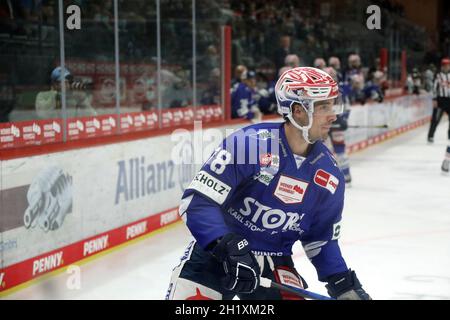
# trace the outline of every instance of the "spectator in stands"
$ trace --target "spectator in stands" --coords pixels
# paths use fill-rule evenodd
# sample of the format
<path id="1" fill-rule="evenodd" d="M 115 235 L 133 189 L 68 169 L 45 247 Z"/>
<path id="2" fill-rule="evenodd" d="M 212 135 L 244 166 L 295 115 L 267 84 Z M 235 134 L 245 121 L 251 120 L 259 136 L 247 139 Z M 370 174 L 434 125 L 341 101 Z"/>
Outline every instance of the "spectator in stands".
<path id="1" fill-rule="evenodd" d="M 269 78 L 272 80 L 268 80 L 267 76 L 261 73 L 258 73 L 257 78 L 258 79 L 254 97 L 258 105 L 259 110 L 264 114 L 273 114 L 277 113 L 277 103 L 275 93 L 275 86 L 277 78 L 275 79 L 273 75 Z"/>
<path id="2" fill-rule="evenodd" d="M 287 67 L 293 68 L 300 67 L 301 64 L 300 59 L 297 54 L 290 54 L 285 57 L 285 61 L 284 66 L 289 66 Z"/>
<path id="3" fill-rule="evenodd" d="M 328 66 L 334 69 L 339 86 L 341 86 L 343 81 L 343 75 L 342 73 L 340 60 L 339 58 L 335 56 L 331 56 L 328 60 Z"/>
<path id="4" fill-rule="evenodd" d="M 313 65 L 316 68 L 323 70 L 326 68 L 326 63 L 324 59 L 319 57 L 315 59 Z"/>
<path id="5" fill-rule="evenodd" d="M 205 72 L 205 75 L 209 75 L 209 74 L 213 69 L 221 67 L 220 66 L 220 57 L 218 53 L 218 51 L 215 45 L 210 45 L 207 47 L 206 54 L 202 56 L 201 57 L 198 66 L 201 69 L 198 71 L 202 71 Z"/>
<path id="6" fill-rule="evenodd" d="M 218 68 L 214 68 L 210 73 L 210 75 L 208 83 L 208 87 L 202 92 L 200 102 L 203 105 L 219 105 L 221 101 L 220 78 L 220 69 Z"/>
<path id="7" fill-rule="evenodd" d="M 278 70 L 285 65 L 285 60 L 286 56 L 292 53 L 293 53 L 293 51 L 291 43 L 291 36 L 287 35 L 284 35 L 280 37 L 279 47 L 276 49 L 274 53 L 273 60 L 275 64 L 276 69 Z"/>
<path id="8" fill-rule="evenodd" d="M 350 88 L 349 100 L 351 104 L 356 103 L 364 104 L 366 102 L 366 98 L 365 93 L 363 89 L 365 84 L 363 76 L 360 74 L 354 74 L 349 78 Z"/>
<path id="9" fill-rule="evenodd" d="M 0 66 L 0 123 L 5 122 L 10 122 L 9 116 L 15 105 L 15 93 L 14 86 L 12 80 L 13 75 L 7 66 Z"/>
<path id="10" fill-rule="evenodd" d="M 187 72 L 183 70 L 176 71 L 176 78 L 174 78 L 172 84 L 164 91 L 163 96 L 163 107 L 173 108 L 177 108 L 186 107 L 192 105 L 192 89 L 189 82 Z"/>
<path id="11" fill-rule="evenodd" d="M 361 59 L 359 55 L 357 54 L 350 54 L 348 57 L 348 67 L 345 73 L 345 78 L 346 76 L 347 80 L 356 74 L 361 76 L 364 82 L 364 74 L 362 68 Z"/>
<path id="12" fill-rule="evenodd" d="M 43 119 L 54 118 L 58 118 L 62 117 L 61 79 L 65 79 L 66 95 L 66 107 L 67 117 L 70 118 L 84 116 L 94 116 L 97 114 L 93 107 L 91 106 L 89 90 L 90 85 L 73 80 L 73 76 L 68 69 L 63 69 L 60 67 L 56 67 L 51 74 L 51 85 L 50 90 L 39 92 L 36 97 L 35 102 L 35 106 L 38 117 Z"/>
<path id="13" fill-rule="evenodd" d="M 23 23 L 21 23 L 23 18 L 23 11 L 19 1 L 9 0 L 0 0 L 0 33 L 15 34 L 25 34 L 25 30 L 23 27 Z"/>
<path id="14" fill-rule="evenodd" d="M 363 91 L 365 84 L 365 77 L 362 68 L 361 59 L 359 55 L 353 53 L 348 56 L 348 66 L 345 72 L 344 77 L 344 86 L 343 90 L 349 99 L 350 103 L 365 103 L 365 95 Z"/>
<path id="15" fill-rule="evenodd" d="M 363 91 L 364 91 L 365 101 L 375 101 L 380 103 L 384 100 L 384 95 L 382 91 L 382 84 L 384 77 L 384 75 L 382 71 L 377 70 L 371 73 L 368 80 L 365 84 Z"/>

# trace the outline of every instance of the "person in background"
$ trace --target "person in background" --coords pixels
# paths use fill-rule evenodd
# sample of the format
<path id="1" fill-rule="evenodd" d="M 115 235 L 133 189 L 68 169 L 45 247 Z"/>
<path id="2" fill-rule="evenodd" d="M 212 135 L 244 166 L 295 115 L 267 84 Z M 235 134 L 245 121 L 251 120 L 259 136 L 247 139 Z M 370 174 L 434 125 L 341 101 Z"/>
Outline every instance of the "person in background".
<path id="1" fill-rule="evenodd" d="M 348 57 L 348 65 L 347 69 L 344 74 L 344 81 L 343 79 L 344 86 L 343 90 L 345 94 L 350 101 L 350 103 L 364 103 L 365 101 L 363 89 L 365 85 L 365 77 L 364 73 L 362 69 L 361 59 L 358 54 L 350 54 Z"/>
<path id="2" fill-rule="evenodd" d="M 328 60 L 328 66 L 334 69 L 334 70 L 336 74 L 336 78 L 338 81 L 339 86 L 341 86 L 343 81 L 343 75 L 342 73 L 340 60 L 339 58 L 335 56 L 331 56 Z"/>
<path id="3" fill-rule="evenodd" d="M 291 68 L 295 68 L 300 66 L 301 62 L 299 56 L 295 54 L 290 54 L 286 56 L 285 61 L 285 65 L 283 66 L 287 66 Z"/>
<path id="4" fill-rule="evenodd" d="M 342 113 L 336 116 L 336 121 L 334 121 L 330 129 L 329 135 L 333 150 L 336 157 L 339 169 L 342 171 L 347 188 L 351 185 L 352 178 L 350 171 L 350 163 L 349 158 L 347 153 L 346 144 L 345 133 L 348 128 L 348 120 L 350 113 L 350 109 L 348 104 L 343 99 L 342 102 L 344 105 L 344 109 Z M 336 70 L 332 67 L 327 67 L 323 69 L 326 72 L 338 83 L 338 78 Z"/>
<path id="5" fill-rule="evenodd" d="M 231 96 L 232 118 L 244 118 L 250 120 L 254 122 L 260 121 L 261 117 L 261 113 L 255 100 L 256 78 L 256 73 L 252 70 L 241 73 L 241 82 L 236 83 L 233 87 Z"/>
<path id="6" fill-rule="evenodd" d="M 201 95 L 200 102 L 203 105 L 218 105 L 221 103 L 220 98 L 221 100 L 220 81 L 220 69 L 218 68 L 214 68 L 210 73 L 210 75 L 208 83 L 208 87 L 203 91 Z"/>
<path id="7" fill-rule="evenodd" d="M 384 95 L 382 91 L 382 82 L 384 78 L 384 75 L 382 71 L 377 71 L 372 72 L 369 76 L 369 80 L 366 83 L 363 89 L 364 94 L 366 101 L 375 101 L 379 103 L 381 103 L 384 99 Z"/>
<path id="8" fill-rule="evenodd" d="M 5 122 L 9 122 L 10 120 L 9 116 L 15 106 L 16 98 L 15 91 L 15 87 L 13 81 L 13 75 L 7 65 L 0 66 L 0 123 Z"/>
<path id="9" fill-rule="evenodd" d="M 169 108 L 180 108 L 190 106 L 192 103 L 192 90 L 188 76 L 187 72 L 184 70 L 178 70 L 175 74 L 173 81 L 167 88 L 164 93 L 162 98 L 164 107 Z"/>
<path id="10" fill-rule="evenodd" d="M 315 59 L 313 64 L 315 68 L 317 68 L 323 70 L 326 68 L 326 63 L 324 59 L 319 57 Z"/>
<path id="11" fill-rule="evenodd" d="M 433 144 L 434 140 L 434 135 L 437 127 L 445 111 L 450 117 L 450 58 L 444 58 L 441 62 L 441 67 L 440 71 L 436 74 L 433 85 L 433 110 L 432 117 L 428 134 L 428 142 Z M 448 135 L 447 137 L 450 141 L 450 122 L 449 124 Z"/>
<path id="12" fill-rule="evenodd" d="M 278 70 L 284 66 L 285 64 L 285 60 L 286 56 L 292 53 L 291 36 L 287 35 L 284 35 L 280 37 L 279 47 L 275 50 L 273 60 L 275 64 L 276 70 Z"/>
<path id="13" fill-rule="evenodd" d="M 237 65 L 234 70 L 234 74 L 232 79 L 231 81 L 231 85 L 233 88 L 236 83 L 240 83 L 241 81 L 242 74 L 248 71 L 247 67 L 244 65 Z"/>
<path id="14" fill-rule="evenodd" d="M 275 93 L 275 86 L 277 78 L 273 79 L 273 76 L 269 76 L 270 80 L 263 74 L 259 73 L 257 78 L 258 78 L 255 99 L 258 105 L 259 110 L 264 114 L 272 114 L 276 113 L 277 105 Z"/>
<path id="15" fill-rule="evenodd" d="M 73 76 L 69 70 L 65 68 L 57 67 L 52 72 L 50 78 L 51 81 L 50 90 L 39 92 L 36 97 L 35 102 L 35 107 L 38 117 L 42 119 L 59 118 L 63 116 L 62 112 L 61 79 L 64 79 L 66 90 L 66 113 L 68 118 L 87 116 L 95 116 L 97 113 L 90 103 L 90 96 L 89 92 L 91 85 L 74 80 Z"/>

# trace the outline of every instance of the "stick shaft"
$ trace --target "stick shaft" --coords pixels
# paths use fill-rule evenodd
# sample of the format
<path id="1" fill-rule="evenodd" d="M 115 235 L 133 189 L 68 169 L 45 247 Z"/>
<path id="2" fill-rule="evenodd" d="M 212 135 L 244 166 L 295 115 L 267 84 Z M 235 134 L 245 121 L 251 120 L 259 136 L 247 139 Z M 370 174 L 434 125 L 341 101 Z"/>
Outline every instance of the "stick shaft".
<path id="1" fill-rule="evenodd" d="M 348 128 L 388 128 L 388 125 L 384 124 L 386 125 L 372 125 L 374 126 L 368 125 L 348 125 Z"/>
<path id="2" fill-rule="evenodd" d="M 265 278 L 261 278 L 261 285 L 265 287 L 268 287 L 288 292 L 307 299 L 318 300 L 335 300 L 331 298 L 326 296 L 325 296 L 312 292 L 302 289 L 286 285 L 284 285 L 274 282 L 269 279 Z"/>

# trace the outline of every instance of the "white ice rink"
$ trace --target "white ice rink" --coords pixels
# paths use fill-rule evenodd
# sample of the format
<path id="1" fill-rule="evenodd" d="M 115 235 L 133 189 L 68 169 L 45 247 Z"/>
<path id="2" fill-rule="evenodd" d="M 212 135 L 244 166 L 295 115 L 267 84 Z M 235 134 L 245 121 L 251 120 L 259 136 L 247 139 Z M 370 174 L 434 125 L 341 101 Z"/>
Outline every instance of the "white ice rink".
<path id="1" fill-rule="evenodd" d="M 447 121 L 439 125 L 433 146 L 426 143 L 427 125 L 352 155 L 350 159 L 353 178 L 352 187 L 346 191 L 346 201 L 340 245 L 348 266 L 355 270 L 365 289 L 375 299 L 450 299 L 450 176 L 441 174 L 440 167 L 445 153 Z M 64 272 L 9 295 L 6 299 L 164 299 L 172 268 L 178 261 L 190 237 L 184 223 L 178 223 L 169 229 L 87 263 L 81 265 L 81 289 L 69 290 L 66 285 L 69 275 Z M 295 251 L 296 265 L 298 270 L 308 282 L 310 291 L 327 294 L 323 284 L 318 281 L 314 269 L 303 253 L 301 246 L 297 246 Z"/>

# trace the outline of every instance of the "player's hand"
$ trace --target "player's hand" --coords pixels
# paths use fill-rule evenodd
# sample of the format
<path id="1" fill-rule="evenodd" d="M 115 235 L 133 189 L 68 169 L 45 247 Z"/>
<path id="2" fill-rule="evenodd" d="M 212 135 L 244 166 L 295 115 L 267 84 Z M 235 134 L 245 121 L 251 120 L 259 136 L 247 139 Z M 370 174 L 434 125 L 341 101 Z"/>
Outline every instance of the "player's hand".
<path id="1" fill-rule="evenodd" d="M 330 296 L 338 300 L 372 300 L 370 296 L 366 293 L 356 276 L 355 272 L 351 270 L 347 271 L 347 272 L 334 275 L 328 278 L 326 287 Z"/>
<path id="2" fill-rule="evenodd" d="M 241 236 L 236 234 L 231 233 L 224 236 L 213 249 L 212 253 L 222 264 L 226 275 L 224 279 L 224 287 L 229 290 L 240 293 L 252 293 L 259 285 L 260 269 L 256 259 L 250 249 L 250 246 L 247 240 Z"/>

